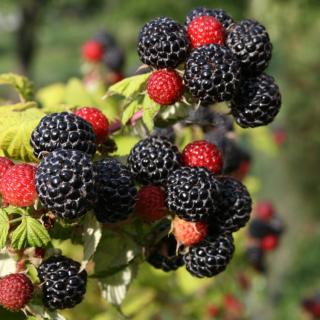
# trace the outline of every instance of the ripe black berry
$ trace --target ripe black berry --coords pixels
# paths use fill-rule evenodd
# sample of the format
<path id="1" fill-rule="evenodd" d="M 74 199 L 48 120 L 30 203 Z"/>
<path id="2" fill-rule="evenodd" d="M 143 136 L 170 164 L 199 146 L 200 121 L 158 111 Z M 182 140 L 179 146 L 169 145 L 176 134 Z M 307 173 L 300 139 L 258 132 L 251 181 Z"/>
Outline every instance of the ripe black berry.
<path id="1" fill-rule="evenodd" d="M 281 103 L 281 96 L 279 88 L 272 77 L 266 74 L 263 74 L 254 78 L 250 78 L 246 80 L 240 85 L 240 89 L 231 102 L 231 112 L 238 124 L 242 127 L 256 127 L 266 125 L 273 121 L 280 109 Z"/>
<path id="2" fill-rule="evenodd" d="M 50 114 L 44 117 L 32 133 L 30 143 L 34 150 L 34 155 L 39 158 L 42 158 L 45 154 L 53 151 L 57 149 L 64 149 L 79 150 L 92 155 L 96 152 L 96 138 L 91 125 L 88 122 L 72 113 L 63 112 L 61 113 L 56 113 Z"/>
<path id="3" fill-rule="evenodd" d="M 205 277 L 211 277 L 220 273 L 225 270 L 232 257 L 234 250 L 233 238 L 232 235 L 221 235 L 217 236 L 210 236 L 198 244 L 189 248 L 189 252 L 184 255 L 184 259 L 187 270 L 193 275 L 200 278 Z"/>
<path id="4" fill-rule="evenodd" d="M 249 235 L 253 238 L 261 239 L 269 235 L 274 234 L 274 232 L 272 226 L 268 222 L 258 219 L 254 219 L 250 221 L 249 228 Z"/>
<path id="5" fill-rule="evenodd" d="M 177 214 L 181 218 L 187 221 L 200 222 L 204 222 L 208 220 L 212 214 L 213 216 L 217 209 L 217 204 L 219 200 L 219 183 L 213 174 L 208 169 L 200 167 L 183 167 L 177 170 L 176 170 L 168 177 L 167 186 L 167 197 L 166 201 L 169 209 Z"/>
<path id="6" fill-rule="evenodd" d="M 86 291 L 87 276 L 87 272 L 84 270 L 80 272 L 80 263 L 64 256 L 52 256 L 42 262 L 38 269 L 38 275 L 42 285 L 41 285 L 43 296 L 43 304 L 48 308 L 52 310 L 59 309 L 72 308 L 81 302 Z"/>
<path id="7" fill-rule="evenodd" d="M 210 132 L 210 133 L 218 131 L 219 132 L 225 133 L 229 131 L 233 131 L 233 123 L 232 118 L 220 113 L 214 112 L 207 107 L 203 106 L 199 106 L 196 110 L 192 110 L 189 115 L 183 122 L 187 125 L 196 125 L 200 126 L 205 133 Z M 215 144 L 217 143 L 211 142 Z"/>
<path id="8" fill-rule="evenodd" d="M 105 48 L 103 49 L 108 50 L 117 46 L 116 40 L 112 34 L 105 31 L 99 31 L 98 34 L 97 32 L 93 38 L 93 40 L 99 41 L 98 42 Z"/>
<path id="9" fill-rule="evenodd" d="M 133 173 L 136 175 L 137 180 L 144 184 L 149 184 L 160 185 L 165 183 L 167 178 L 170 173 L 180 167 L 180 155 L 176 146 L 174 145 L 168 140 L 162 137 L 151 136 L 137 143 L 131 151 L 128 158 L 128 165 Z"/>
<path id="10" fill-rule="evenodd" d="M 167 139 L 168 140 L 173 144 L 175 143 L 176 135 L 174 130 L 173 127 L 164 127 L 166 128 L 159 127 L 155 127 L 152 133 L 150 134 L 153 136 L 155 136 Z"/>
<path id="11" fill-rule="evenodd" d="M 207 9 L 202 7 L 198 7 L 196 8 L 195 8 L 187 15 L 186 20 L 186 25 L 190 24 L 193 19 L 200 16 L 209 16 L 213 17 L 219 21 L 223 26 L 226 30 L 234 21 L 223 9 Z"/>
<path id="12" fill-rule="evenodd" d="M 189 49 L 189 41 L 184 27 L 179 24 L 175 21 L 166 17 L 160 17 L 149 22 L 144 25 L 139 35 L 138 44 L 138 53 L 142 62 L 155 68 L 174 68 L 186 59 Z"/>
<path id="13" fill-rule="evenodd" d="M 266 265 L 264 252 L 262 248 L 258 246 L 251 246 L 249 247 L 248 247 L 245 253 L 247 259 L 250 265 L 255 269 L 260 272 L 265 272 L 266 270 Z"/>
<path id="14" fill-rule="evenodd" d="M 176 252 L 177 247 L 177 243 L 174 236 L 171 233 L 168 237 L 167 234 L 163 239 L 152 248 L 148 257 L 147 261 L 153 266 L 158 269 L 161 269 L 166 272 L 170 271 L 175 270 L 184 265 L 183 258 L 181 254 Z"/>
<path id="15" fill-rule="evenodd" d="M 97 202 L 94 207 L 94 210 L 98 221 L 103 223 L 110 222 L 112 223 L 127 219 L 130 214 L 133 210 L 136 200 L 137 190 L 135 186 L 135 181 L 133 175 L 128 168 L 115 159 L 109 158 L 95 162 L 94 166 L 98 174 L 97 181 Z"/>
<path id="16" fill-rule="evenodd" d="M 228 30 L 225 41 L 227 47 L 229 47 L 233 54 L 235 54 L 241 63 L 243 73 L 247 75 L 260 75 L 267 67 L 272 55 L 272 45 L 265 27 L 256 21 L 246 19 L 248 20 L 243 20 L 238 23 L 231 26 Z"/>
<path id="17" fill-rule="evenodd" d="M 116 47 L 112 47 L 107 50 L 103 57 L 103 63 L 111 70 L 115 72 L 120 72 L 123 70 L 125 62 L 125 56 L 124 51 L 120 48 Z"/>
<path id="18" fill-rule="evenodd" d="M 184 78 L 185 86 L 190 90 L 191 94 L 203 104 L 209 104 L 218 102 L 231 100 L 238 87 L 240 80 L 240 65 L 237 59 L 228 48 L 214 44 L 202 46 L 192 51 L 186 63 Z"/>
<path id="19" fill-rule="evenodd" d="M 43 159 L 37 169 L 35 178 L 36 188 L 40 201 L 45 207 L 61 218 L 68 219 L 72 219 L 77 218 L 85 214 L 92 206 L 96 199 L 95 183 L 97 175 L 92 165 L 91 157 L 87 154 L 77 150 L 69 150 L 57 149 Z"/>
<path id="20" fill-rule="evenodd" d="M 215 220 L 219 226 L 222 233 L 231 233 L 236 231 L 243 227 L 249 220 L 252 207 L 252 201 L 249 193 L 246 187 L 239 181 L 235 179 L 230 177 L 223 176 L 218 178 L 220 185 L 220 193 L 221 199 L 218 206 L 218 212 L 215 216 Z"/>

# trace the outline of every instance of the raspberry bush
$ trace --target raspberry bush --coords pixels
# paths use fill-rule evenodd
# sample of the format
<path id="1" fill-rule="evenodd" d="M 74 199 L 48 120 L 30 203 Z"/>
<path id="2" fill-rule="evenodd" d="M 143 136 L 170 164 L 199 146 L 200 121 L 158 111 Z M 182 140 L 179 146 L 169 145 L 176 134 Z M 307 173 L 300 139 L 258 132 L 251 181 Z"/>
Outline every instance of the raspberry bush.
<path id="1" fill-rule="evenodd" d="M 12 86 L 17 90 L 20 100 L 15 104 L 0 106 L 0 177 L 1 208 L 0 208 L 0 247 L 12 263 L 6 268 L 0 281 L 7 281 L 11 274 L 17 280 L 16 286 L 25 286 L 18 297 L 8 290 L 0 290 L 0 304 L 14 311 L 22 309 L 30 319 L 59 319 L 58 309 L 73 308 L 85 298 L 87 282 L 98 280 L 102 296 L 119 309 L 133 279 L 141 265 L 147 263 L 166 272 L 183 269 L 196 278 L 212 278 L 227 269 L 237 248 L 235 232 L 244 227 L 250 218 L 252 200 L 249 192 L 241 181 L 248 171 L 251 157 L 236 144 L 232 117 L 242 127 L 255 127 L 269 124 L 280 110 L 281 95 L 272 77 L 264 73 L 271 57 L 272 46 L 267 32 L 260 23 L 249 20 L 234 22 L 228 14 L 220 9 L 195 8 L 187 17 L 185 27 L 167 16 L 155 19 L 145 24 L 138 35 L 137 51 L 142 62 L 150 68 L 140 74 L 124 79 L 101 92 L 101 87 L 87 91 L 86 85 L 76 78 L 66 84 L 66 94 L 56 104 L 34 91 L 30 80 L 13 74 L 0 75 L 0 83 Z M 104 33 L 87 42 L 83 48 L 83 57 L 96 66 L 106 58 L 111 69 L 118 70 L 114 59 L 104 57 L 104 51 L 112 41 Z M 82 252 L 76 260 L 63 253 L 65 239 L 81 246 Z M 267 232 L 260 242 L 264 250 L 273 250 L 277 243 Z M 22 274 L 25 275 L 23 284 L 17 283 Z"/>

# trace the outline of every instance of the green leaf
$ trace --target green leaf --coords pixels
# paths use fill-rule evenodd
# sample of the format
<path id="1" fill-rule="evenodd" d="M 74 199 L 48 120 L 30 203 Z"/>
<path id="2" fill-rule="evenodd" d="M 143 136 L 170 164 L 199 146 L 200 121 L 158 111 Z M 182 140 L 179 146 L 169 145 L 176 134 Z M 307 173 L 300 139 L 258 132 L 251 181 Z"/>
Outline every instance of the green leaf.
<path id="1" fill-rule="evenodd" d="M 100 280 L 100 284 L 102 292 L 102 296 L 110 303 L 117 306 L 121 304 L 125 297 L 131 282 L 136 275 L 139 259 L 137 258 L 141 256 L 141 247 L 139 247 L 127 233 L 123 233 L 123 235 L 119 229 L 119 233 L 105 231 L 98 247 L 94 258 L 95 264 L 95 272 L 97 275 L 105 273 L 106 277 Z"/>
<path id="2" fill-rule="evenodd" d="M 27 266 L 27 272 L 29 277 L 33 283 L 38 282 L 39 280 L 38 276 L 38 272 L 36 266 L 30 262 L 29 262 Z M 38 259 L 40 258 L 35 258 Z"/>
<path id="3" fill-rule="evenodd" d="M 113 276 L 121 271 L 122 271 L 137 262 L 137 256 L 126 263 L 118 266 L 112 267 L 98 273 L 97 272 L 89 277 L 92 278 L 99 278 L 97 279 L 107 278 L 111 276 Z"/>
<path id="4" fill-rule="evenodd" d="M 84 231 L 83 235 L 84 249 L 82 265 L 83 270 L 90 259 L 91 259 L 95 252 L 100 241 L 102 234 L 101 227 L 100 223 L 96 220 L 95 215 L 90 213 L 87 213 L 83 224 Z"/>
<path id="5" fill-rule="evenodd" d="M 27 320 L 36 320 L 38 319 L 34 316 L 29 316 L 28 315 Z"/>
<path id="6" fill-rule="evenodd" d="M 37 103 L 33 101 L 29 101 L 25 102 L 22 102 L 11 105 L 2 105 L 1 108 L 1 112 L 13 111 L 18 112 L 18 111 L 22 111 L 33 108 L 37 108 Z"/>
<path id="7" fill-rule="evenodd" d="M 95 101 L 86 89 L 84 85 L 80 80 L 76 78 L 71 78 L 68 82 L 65 88 L 65 93 L 64 102 L 67 104 L 81 106 L 93 106 L 95 105 Z"/>
<path id="8" fill-rule="evenodd" d="M 9 85 L 13 87 L 18 93 L 21 101 L 25 101 L 32 100 L 33 94 L 33 86 L 32 82 L 27 79 L 26 77 L 11 73 L 6 73 L 8 74 L 1 74 L 0 77 L 0 85 Z"/>
<path id="9" fill-rule="evenodd" d="M 17 249 L 21 249 L 27 247 L 43 247 L 47 245 L 50 241 L 50 237 L 47 231 L 41 223 L 37 220 L 29 216 L 24 216 L 20 225 L 16 228 L 12 234 L 12 246 Z"/>
<path id="10" fill-rule="evenodd" d="M 144 97 L 143 104 L 143 115 L 142 119 L 147 128 L 150 132 L 153 130 L 154 126 L 154 118 L 159 111 L 161 107 L 160 105 L 156 103 L 152 100 L 147 95 Z"/>
<path id="11" fill-rule="evenodd" d="M 113 155 L 118 156 L 124 156 L 128 155 L 135 144 L 139 142 L 140 138 L 136 136 L 128 135 L 118 135 L 120 134 L 113 136 L 113 138 L 117 146 L 117 150 L 116 151 Z"/>
<path id="12" fill-rule="evenodd" d="M 119 100 L 115 98 L 111 98 L 105 101 L 102 98 L 104 91 L 98 90 L 95 92 L 89 92 L 82 82 L 76 78 L 70 79 L 65 88 L 65 92 L 64 103 L 68 105 L 72 105 L 81 107 L 84 106 L 93 106 L 101 110 L 105 114 L 109 121 L 119 118 L 120 109 L 118 108 L 119 104 Z"/>
<path id="13" fill-rule="evenodd" d="M 30 303 L 30 308 L 32 312 L 32 314 L 34 314 L 36 319 L 47 320 L 66 320 L 64 316 L 60 314 L 56 311 L 51 311 L 47 310 L 44 306 L 34 302 L 34 300 L 33 298 L 31 305 Z"/>
<path id="14" fill-rule="evenodd" d="M 188 117 L 192 108 L 193 107 L 182 102 L 179 102 L 175 104 L 174 105 L 162 107 L 160 111 L 157 115 L 154 120 L 156 126 L 161 127 L 165 127 L 170 126 Z"/>
<path id="15" fill-rule="evenodd" d="M 5 246 L 9 230 L 10 225 L 9 223 L 9 219 L 7 214 L 4 209 L 0 209 L 0 249 L 1 249 Z"/>
<path id="16" fill-rule="evenodd" d="M 125 125 L 129 120 L 135 113 L 143 108 L 142 102 L 143 100 L 138 98 L 129 103 L 124 111 L 122 115 L 122 123 Z"/>
<path id="17" fill-rule="evenodd" d="M 40 102 L 42 106 L 42 110 L 46 113 L 51 113 L 64 111 L 65 110 L 60 110 L 64 107 L 60 105 L 64 103 L 65 91 L 65 85 L 61 83 L 55 83 L 48 86 L 42 88 L 36 93 L 36 97 L 39 102 Z"/>
<path id="18" fill-rule="evenodd" d="M 45 115 L 43 112 L 38 109 L 34 108 L 19 112 L 4 110 L 0 110 L 0 149 L 6 156 L 11 158 L 15 160 L 20 160 L 28 162 L 34 162 L 38 160 L 33 156 L 33 151 L 30 142 L 31 133 Z"/>
<path id="19" fill-rule="evenodd" d="M 106 96 L 107 97 L 114 95 L 120 95 L 126 98 L 128 98 L 132 99 L 146 89 L 147 80 L 150 75 L 150 73 L 146 73 L 146 74 L 139 75 L 126 78 L 119 82 L 109 87 Z"/>

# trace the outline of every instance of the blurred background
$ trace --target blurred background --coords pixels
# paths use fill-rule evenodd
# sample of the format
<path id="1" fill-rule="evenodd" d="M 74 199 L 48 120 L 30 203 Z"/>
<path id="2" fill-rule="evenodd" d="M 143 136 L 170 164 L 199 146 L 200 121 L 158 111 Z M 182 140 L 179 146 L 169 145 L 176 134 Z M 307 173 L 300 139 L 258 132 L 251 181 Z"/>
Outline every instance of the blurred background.
<path id="1" fill-rule="evenodd" d="M 213 280 L 196 280 L 182 272 L 171 275 L 156 271 L 148 266 L 143 267 L 131 288 L 122 310 L 136 319 L 219 319 L 213 308 L 234 308 L 235 316 L 220 316 L 221 319 L 316 319 L 315 314 L 308 313 L 302 306 L 303 300 L 317 295 L 320 291 L 320 171 L 319 167 L 320 153 L 320 36 L 320 0 L 247 0 L 199 1 L 187 0 L 179 1 L 163 0 L 159 1 L 139 0 L 0 0 L 0 73 L 12 72 L 23 73 L 32 79 L 37 89 L 55 83 L 63 83 L 72 77 L 82 77 L 87 67 L 81 55 L 81 48 L 86 41 L 102 30 L 111 33 L 127 57 L 122 71 L 124 75 L 133 74 L 140 64 L 136 50 L 137 34 L 144 23 L 157 16 L 169 16 L 183 24 L 187 13 L 194 7 L 222 8 L 237 20 L 245 18 L 254 18 L 266 26 L 273 44 L 273 55 L 268 73 L 274 76 L 281 89 L 283 101 L 281 111 L 275 122 L 269 128 L 238 130 L 242 144 L 251 154 L 252 164 L 245 182 L 253 194 L 256 202 L 266 200 L 272 203 L 279 215 L 285 222 L 286 230 L 278 248 L 267 256 L 267 272 L 258 272 L 245 265 L 243 255 L 245 248 L 245 231 L 239 237 L 237 245 L 238 256 L 227 271 Z M 110 306 L 97 297 L 98 288 L 92 283 L 85 301 L 73 310 L 65 313 L 67 319 L 89 320 L 116 319 L 121 316 Z M 249 290 L 239 286 L 239 275 L 245 274 L 245 280 L 250 283 Z M 0 319 L 18 319 L 6 313 L 0 312 Z M 317 314 L 320 318 L 320 306 Z"/>

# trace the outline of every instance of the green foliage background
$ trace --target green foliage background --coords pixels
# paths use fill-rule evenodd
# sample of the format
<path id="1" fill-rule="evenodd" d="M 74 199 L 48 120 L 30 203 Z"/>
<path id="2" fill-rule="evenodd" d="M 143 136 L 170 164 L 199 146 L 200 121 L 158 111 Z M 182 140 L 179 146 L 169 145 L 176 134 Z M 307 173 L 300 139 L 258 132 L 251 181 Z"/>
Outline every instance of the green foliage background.
<path id="1" fill-rule="evenodd" d="M 80 76 L 80 45 L 98 30 L 105 29 L 114 33 L 128 54 L 127 67 L 128 74 L 132 73 L 139 65 L 136 49 L 137 32 L 144 22 L 156 16 L 168 15 L 182 22 L 186 13 L 195 6 L 222 7 L 237 19 L 248 17 L 257 19 L 267 27 L 274 45 L 273 59 L 268 72 L 278 80 L 283 96 L 283 108 L 273 127 L 284 127 L 288 134 L 287 144 L 275 153 L 268 151 L 267 144 L 257 145 L 251 137 L 252 130 L 248 130 L 246 141 L 254 151 L 254 162 L 253 175 L 262 181 L 256 196 L 273 200 L 289 226 L 280 250 L 272 258 L 268 286 L 265 293 L 258 292 L 249 299 L 253 315 L 259 315 L 259 319 L 301 319 L 300 301 L 303 296 L 314 292 L 320 286 L 320 272 L 318 267 L 320 236 L 319 220 L 320 192 L 319 178 L 320 140 L 320 89 L 320 62 L 319 58 L 320 2 L 316 0 L 276 0 L 202 1 L 186 0 L 180 1 L 164 0 L 160 1 L 138 0 L 72 0 L 46 1 L 38 36 L 39 48 L 34 64 L 33 77 L 36 86 L 40 87 L 55 82 L 65 82 L 71 77 Z M 221 292 L 229 290 L 213 283 L 214 290 L 206 294 L 202 299 L 198 299 L 197 284 L 184 274 L 176 277 L 156 272 L 145 266 L 137 283 L 131 290 L 125 308 L 129 313 L 142 310 L 136 319 L 202 319 L 206 303 L 218 300 Z M 117 314 L 105 302 L 96 300 L 98 288 L 91 285 L 86 301 L 71 313 L 67 312 L 69 319 L 117 319 Z M 0 73 L 16 71 L 16 60 L 13 33 L 0 28 Z M 1 0 L 0 14 L 16 13 L 23 0 Z M 0 319 L 18 319 L 19 315 L 14 317 L 0 311 Z M 256 136 L 263 137 L 261 129 Z M 187 283 L 191 284 L 189 288 L 182 287 Z M 232 271 L 225 276 L 232 278 Z"/>

